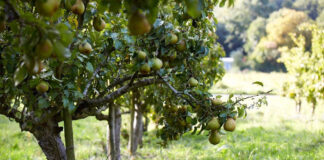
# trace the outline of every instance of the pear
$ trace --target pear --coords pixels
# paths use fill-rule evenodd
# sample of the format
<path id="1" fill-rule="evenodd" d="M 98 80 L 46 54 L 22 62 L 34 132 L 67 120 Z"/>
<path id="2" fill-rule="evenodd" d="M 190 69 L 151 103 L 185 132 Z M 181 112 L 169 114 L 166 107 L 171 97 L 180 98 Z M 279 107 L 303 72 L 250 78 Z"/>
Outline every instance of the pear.
<path id="1" fill-rule="evenodd" d="M 37 0 L 36 3 L 36 9 L 41 15 L 51 17 L 58 9 L 60 5 L 61 0 Z"/>
<path id="2" fill-rule="evenodd" d="M 92 47 L 88 42 L 84 42 L 78 45 L 80 46 L 78 47 L 80 52 L 84 54 L 90 54 L 88 53 L 92 52 Z"/>
<path id="3" fill-rule="evenodd" d="M 94 27 L 97 32 L 98 30 L 98 32 L 103 30 L 105 28 L 106 24 L 104 20 L 100 17 L 95 17 L 93 21 L 93 27 Z"/>
<path id="4" fill-rule="evenodd" d="M 195 78 L 191 77 L 188 82 L 190 86 L 194 87 L 198 85 L 198 82 Z"/>
<path id="5" fill-rule="evenodd" d="M 214 117 L 207 123 L 207 125 L 206 129 L 212 130 L 216 130 L 220 128 L 220 124 L 218 118 Z"/>
<path id="6" fill-rule="evenodd" d="M 36 86 L 36 90 L 40 93 L 44 93 L 48 91 L 49 87 L 48 83 L 44 81 L 42 81 Z"/>
<path id="7" fill-rule="evenodd" d="M 135 35 L 142 35 L 146 33 L 150 32 L 151 28 L 151 26 L 145 15 L 139 11 L 135 11 L 131 16 L 128 21 L 128 29 L 130 33 L 130 34 Z"/>
<path id="8" fill-rule="evenodd" d="M 144 51 L 138 51 L 137 55 L 138 57 L 138 59 L 143 60 L 145 60 L 147 55 L 146 54 Z"/>
<path id="9" fill-rule="evenodd" d="M 36 55 L 41 59 L 45 59 L 51 56 L 51 55 L 53 51 L 53 46 L 52 42 L 48 39 L 43 39 L 45 40 L 41 40 L 41 42 L 37 44 L 36 49 Z"/>
<path id="10" fill-rule="evenodd" d="M 180 40 L 177 45 L 176 48 L 178 51 L 184 51 L 186 48 L 186 42 L 184 40 Z"/>
<path id="11" fill-rule="evenodd" d="M 158 58 L 154 58 L 152 61 L 152 69 L 156 71 L 160 70 L 163 65 L 163 62 Z"/>
<path id="12" fill-rule="evenodd" d="M 213 100 L 212 98 L 212 103 L 214 106 L 218 106 L 223 104 L 223 102 L 218 98 L 214 98 Z"/>
<path id="13" fill-rule="evenodd" d="M 173 33 L 169 33 L 167 36 L 168 41 L 169 39 L 169 44 L 173 44 L 172 45 L 177 43 L 178 41 L 178 39 L 177 35 L 176 35 Z"/>
<path id="14" fill-rule="evenodd" d="M 236 124 L 235 120 L 232 118 L 228 118 L 225 123 L 224 126 L 224 130 L 229 131 L 231 132 L 235 130 Z"/>
<path id="15" fill-rule="evenodd" d="M 85 9 L 85 8 L 84 4 L 82 0 L 76 0 L 76 2 L 71 8 L 71 10 L 74 14 L 81 15 L 84 13 Z"/>
<path id="16" fill-rule="evenodd" d="M 151 69 L 149 65 L 149 64 L 146 63 L 142 65 L 140 69 L 140 72 L 143 74 L 148 74 L 149 73 Z"/>
<path id="17" fill-rule="evenodd" d="M 209 136 L 209 142 L 214 145 L 218 144 L 220 142 L 221 138 L 218 132 L 216 131 L 211 131 L 211 134 Z"/>

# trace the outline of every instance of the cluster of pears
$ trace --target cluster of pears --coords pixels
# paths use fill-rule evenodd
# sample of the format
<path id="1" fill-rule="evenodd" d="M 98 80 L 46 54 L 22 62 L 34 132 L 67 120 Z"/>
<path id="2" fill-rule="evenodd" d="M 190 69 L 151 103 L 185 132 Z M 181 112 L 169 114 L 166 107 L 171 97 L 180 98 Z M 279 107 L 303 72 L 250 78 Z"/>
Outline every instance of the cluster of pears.
<path id="1" fill-rule="evenodd" d="M 24 55 L 24 65 L 30 75 L 33 75 L 38 74 L 42 71 L 44 67 L 43 60 L 48 58 L 52 56 L 54 51 L 54 49 L 52 41 L 48 38 L 42 38 L 37 45 L 36 45 L 34 54 L 32 55 L 27 55 L 29 54 Z M 42 81 L 36 86 L 36 90 L 40 93 L 44 93 L 48 91 L 49 86 L 47 82 Z"/>
<path id="2" fill-rule="evenodd" d="M 41 15 L 49 17 L 53 16 L 56 11 L 57 11 L 60 6 L 61 0 L 37 0 L 36 3 L 36 9 Z M 66 7 L 71 10 L 74 14 L 81 15 L 83 14 L 85 10 L 85 6 L 82 0 L 76 0 L 74 4 L 70 7 Z M 69 2 L 67 1 L 64 2 L 67 3 Z M 65 5 L 68 6 L 67 4 Z"/>
<path id="3" fill-rule="evenodd" d="M 150 59 L 150 61 L 152 65 L 150 67 L 149 63 L 145 62 L 145 63 L 141 65 L 140 70 L 141 73 L 143 74 L 147 74 L 151 72 L 151 68 L 153 71 L 157 71 L 161 69 L 163 65 L 163 63 L 161 59 L 157 58 L 154 58 Z M 138 57 L 139 61 L 143 61 L 147 60 L 147 56 L 146 52 L 142 51 L 138 51 L 137 55 L 137 59 Z"/>
<path id="4" fill-rule="evenodd" d="M 209 142 L 214 145 L 218 144 L 220 142 L 221 138 L 219 132 L 221 125 L 218 118 L 217 117 L 213 117 L 207 124 L 206 129 L 209 130 L 210 130 L 209 138 Z M 233 118 L 229 117 L 228 117 L 226 121 L 223 125 L 224 130 L 231 132 L 233 132 L 235 130 L 236 124 L 235 120 Z"/>

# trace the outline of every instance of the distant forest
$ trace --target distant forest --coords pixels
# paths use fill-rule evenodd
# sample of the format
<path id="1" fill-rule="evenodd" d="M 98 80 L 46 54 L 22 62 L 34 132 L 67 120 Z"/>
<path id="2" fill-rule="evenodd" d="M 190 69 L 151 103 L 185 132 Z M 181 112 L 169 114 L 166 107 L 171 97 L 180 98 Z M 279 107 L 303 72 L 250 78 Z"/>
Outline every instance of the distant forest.
<path id="1" fill-rule="evenodd" d="M 280 56 L 280 48 L 284 46 L 292 47 L 294 45 L 291 39 L 291 34 L 303 34 L 306 38 L 308 33 L 301 33 L 298 28 L 302 25 L 306 23 L 316 24 L 320 27 L 324 27 L 324 0 L 237 0 L 233 8 L 216 8 L 215 13 L 218 20 L 217 32 L 218 40 L 226 52 L 226 57 L 234 57 L 235 61 L 235 65 L 242 69 L 250 69 L 267 72 L 272 71 L 284 71 L 286 70 L 283 64 L 279 63 L 277 60 Z"/>

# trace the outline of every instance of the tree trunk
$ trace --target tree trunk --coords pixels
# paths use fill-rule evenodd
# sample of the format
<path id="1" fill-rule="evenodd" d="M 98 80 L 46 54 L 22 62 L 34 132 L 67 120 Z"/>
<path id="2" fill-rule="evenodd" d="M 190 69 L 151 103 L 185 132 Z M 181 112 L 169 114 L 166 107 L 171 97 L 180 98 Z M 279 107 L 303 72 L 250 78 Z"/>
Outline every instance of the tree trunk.
<path id="1" fill-rule="evenodd" d="M 131 122 L 129 145 L 129 151 L 132 158 L 135 154 L 139 144 L 142 145 L 143 126 L 143 116 L 141 110 L 141 105 L 139 99 L 139 94 L 138 90 L 137 90 L 133 92 L 133 93 L 131 113 Z"/>
<path id="2" fill-rule="evenodd" d="M 316 103 L 312 103 L 312 116 L 314 116 L 315 115 Z"/>
<path id="3" fill-rule="evenodd" d="M 301 113 L 301 109 L 302 107 L 301 104 L 302 106 L 302 101 L 300 99 L 298 102 L 298 113 Z"/>
<path id="4" fill-rule="evenodd" d="M 121 159 L 120 152 L 120 138 L 121 120 L 120 110 L 118 107 L 111 105 L 109 107 L 108 132 L 107 130 L 108 144 L 108 159 L 111 160 L 119 160 Z"/>
<path id="5" fill-rule="evenodd" d="M 75 160 L 74 144 L 73 139 L 73 130 L 72 121 L 72 117 L 67 108 L 63 110 L 64 126 L 64 131 L 66 148 L 66 152 L 68 160 Z"/>
<path id="6" fill-rule="evenodd" d="M 45 124 L 34 127 L 31 131 L 31 132 L 35 137 L 37 139 L 38 143 L 42 150 L 48 160 L 67 160 L 67 157 L 65 148 L 60 136 L 60 131 L 62 130 L 58 125 L 58 123 L 54 123 L 50 120 Z"/>
<path id="7" fill-rule="evenodd" d="M 137 105 L 136 107 L 135 118 L 134 127 L 135 131 L 135 135 L 137 144 L 135 143 L 136 144 L 135 149 L 135 153 L 139 144 L 140 148 L 141 146 L 142 148 L 143 144 L 142 140 L 144 127 L 143 124 L 143 116 L 141 112 L 141 108 L 140 106 L 142 105 Z"/>
<path id="8" fill-rule="evenodd" d="M 144 123 L 143 132 L 147 132 L 148 131 L 149 119 L 147 115 L 144 116 L 145 122 Z"/>
<path id="9" fill-rule="evenodd" d="M 299 113 L 301 112 L 301 102 L 302 104 L 301 100 L 295 100 L 296 106 L 296 112 Z"/>

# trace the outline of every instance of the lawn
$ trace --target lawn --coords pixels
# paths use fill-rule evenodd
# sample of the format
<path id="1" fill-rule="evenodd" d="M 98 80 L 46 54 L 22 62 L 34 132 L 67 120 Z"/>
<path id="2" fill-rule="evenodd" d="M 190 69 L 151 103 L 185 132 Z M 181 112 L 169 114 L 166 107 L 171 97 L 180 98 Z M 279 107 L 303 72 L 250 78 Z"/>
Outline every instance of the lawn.
<path id="1" fill-rule="evenodd" d="M 172 142 L 167 148 L 160 147 L 158 143 L 160 140 L 155 137 L 155 132 L 152 128 L 144 137 L 144 147 L 139 149 L 137 159 L 149 159 L 192 160 L 201 159 L 205 160 L 224 159 L 304 159 L 319 160 L 324 159 L 324 106 L 322 102 L 319 106 L 316 115 L 311 117 L 311 107 L 305 103 L 300 114 L 296 114 L 294 103 L 292 100 L 278 96 L 269 95 L 268 98 L 269 105 L 258 109 L 253 109 L 248 111 L 248 117 L 244 119 L 238 119 L 236 131 L 232 133 L 226 132 L 223 133 L 221 143 L 215 146 L 208 143 L 208 139 L 206 132 L 201 135 L 195 135 L 185 134 L 180 140 Z M 32 135 L 26 132 L 20 132 L 19 126 L 15 123 L 10 121 L 3 116 L 0 116 L 0 160 L 45 159 L 45 158 Z M 106 122 L 99 122 L 92 118 L 88 118 L 74 122 L 74 127 L 76 150 L 76 155 L 78 160 L 88 159 L 97 160 L 106 159 L 104 151 L 106 138 Z M 127 141 L 122 138 L 122 153 L 123 159 L 128 159 Z M 273 80 L 277 79 L 278 74 L 273 74 Z M 239 74 L 238 77 L 245 77 L 245 74 Z M 126 125 L 128 121 L 125 118 L 123 122 Z M 228 78 L 235 75 L 227 75 Z M 251 83 L 246 81 L 246 85 Z M 266 81 L 265 86 L 269 85 Z M 264 75 L 269 77 L 270 75 Z"/>
<path id="2" fill-rule="evenodd" d="M 274 72 L 270 73 L 252 72 L 238 72 L 232 71 L 234 72 L 230 72 L 226 73 L 221 82 L 219 82 L 210 89 L 211 94 L 212 93 L 225 93 L 246 94 L 255 94 L 265 92 L 270 90 L 274 90 L 270 93 L 272 94 L 280 94 L 281 92 L 282 86 L 284 82 L 289 80 L 293 78 L 287 74 L 283 73 Z M 256 81 L 259 81 L 263 83 L 263 87 L 253 84 L 252 83 Z"/>

